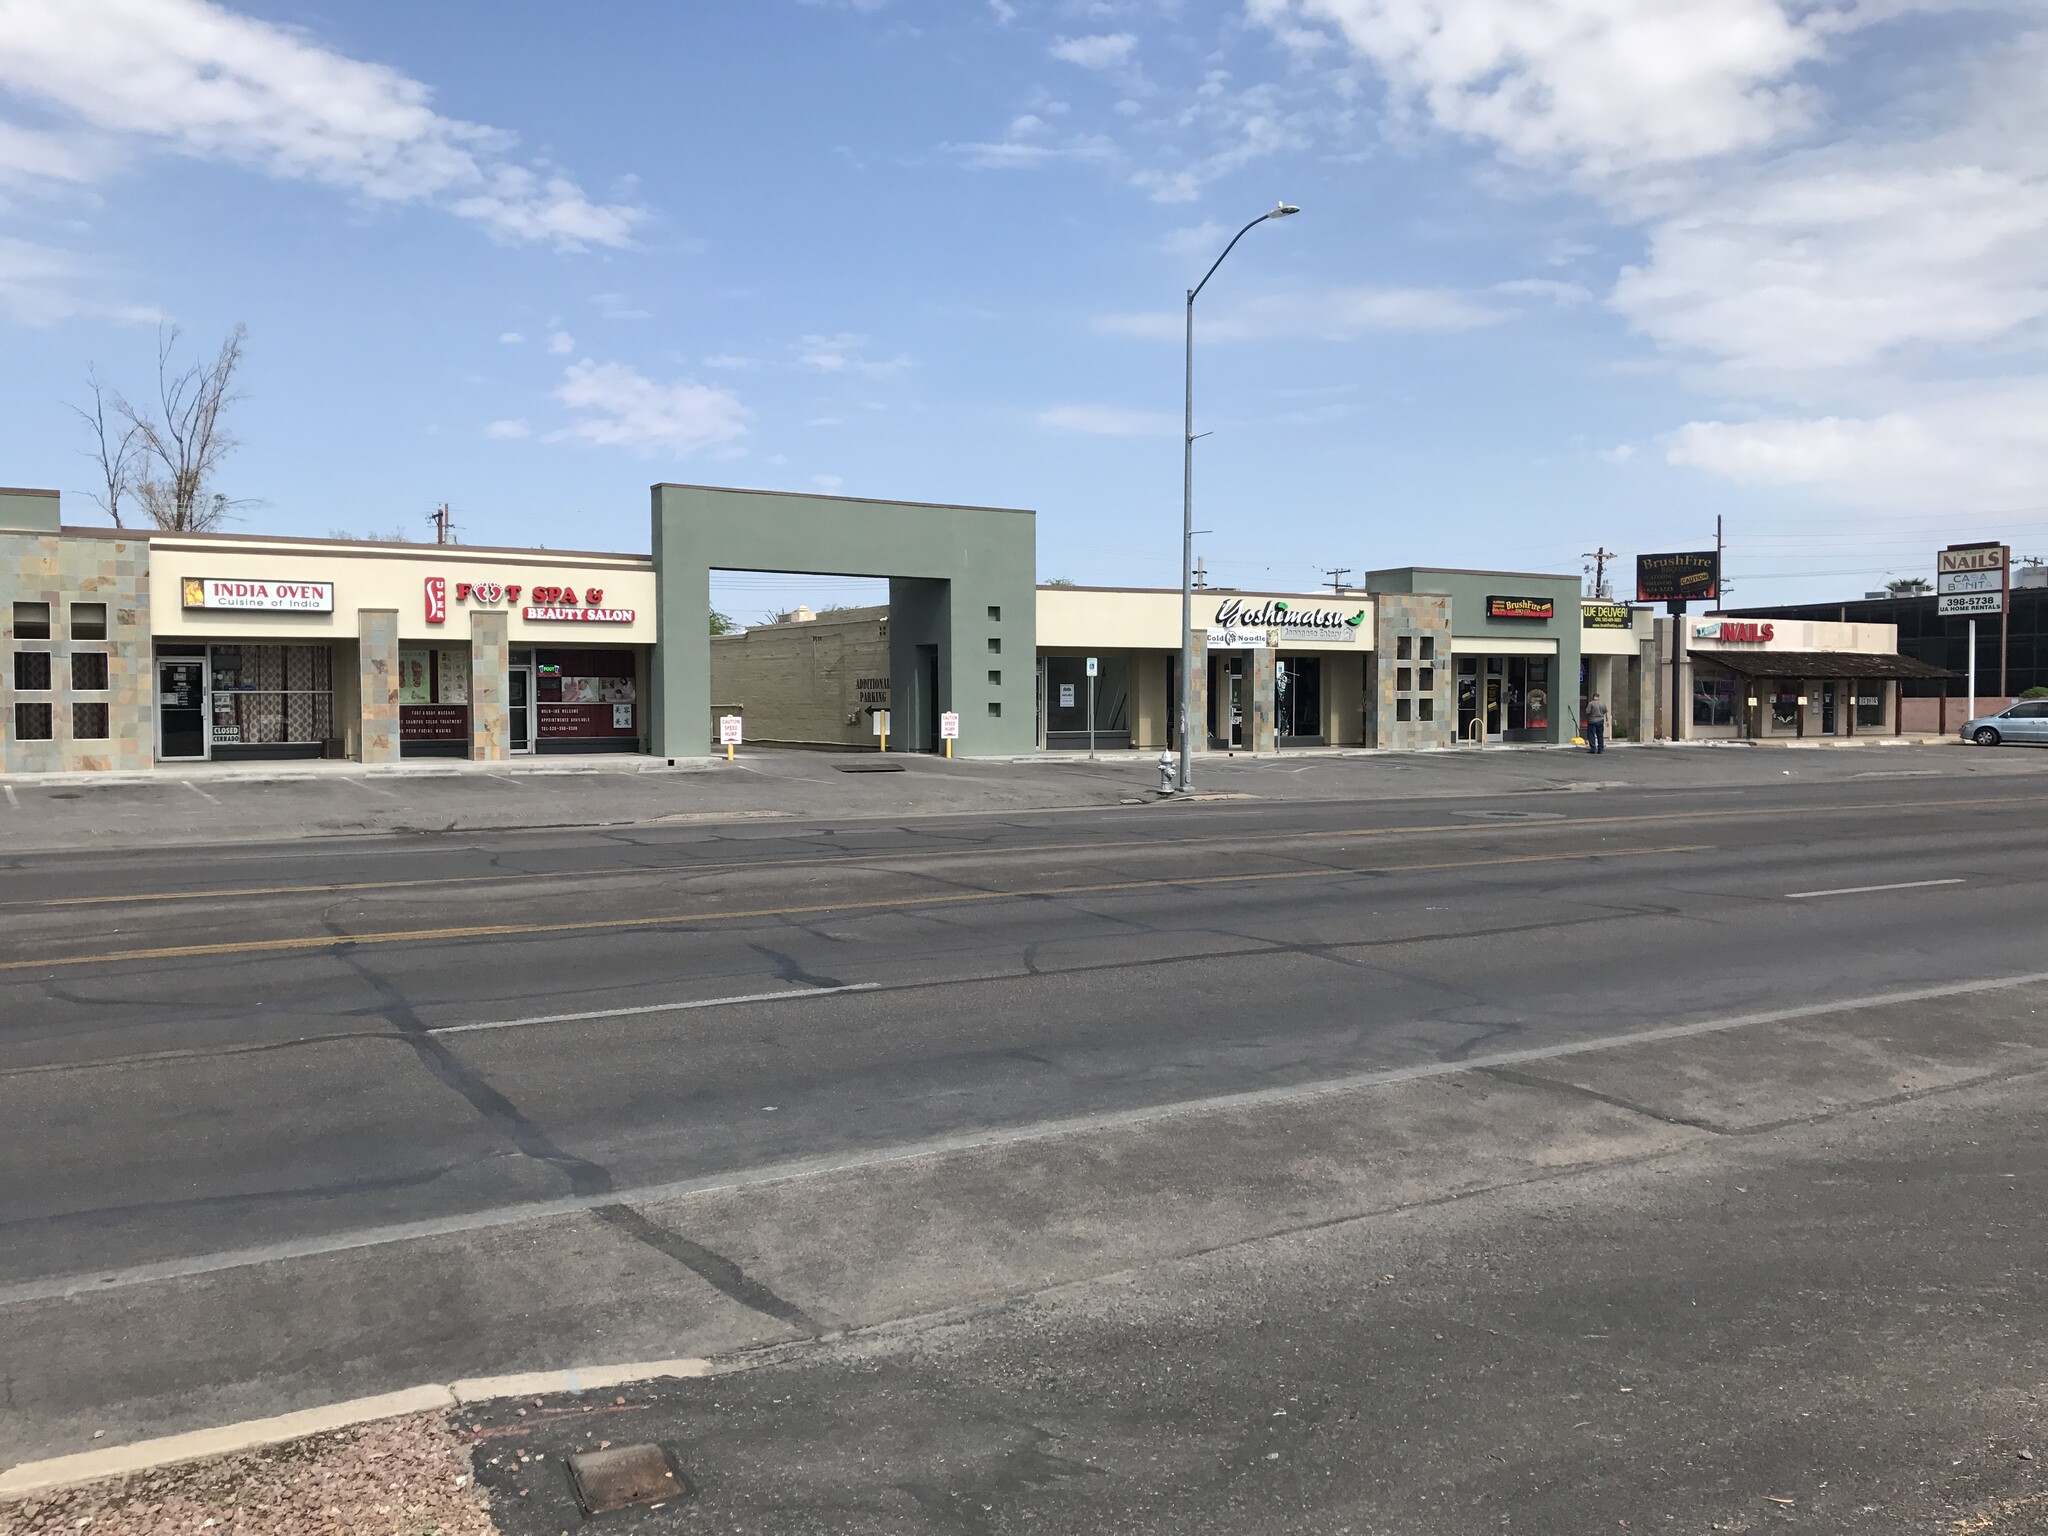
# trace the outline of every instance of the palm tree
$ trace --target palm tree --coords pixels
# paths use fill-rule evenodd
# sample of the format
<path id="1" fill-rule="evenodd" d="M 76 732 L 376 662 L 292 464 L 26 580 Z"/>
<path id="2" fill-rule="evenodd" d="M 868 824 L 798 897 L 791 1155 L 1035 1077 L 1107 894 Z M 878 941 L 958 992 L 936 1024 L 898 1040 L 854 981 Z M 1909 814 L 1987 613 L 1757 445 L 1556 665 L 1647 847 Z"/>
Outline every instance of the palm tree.
<path id="1" fill-rule="evenodd" d="M 1886 583 L 1886 592 L 1895 597 L 1901 596 L 1924 595 L 1932 589 L 1930 584 L 1924 577 L 1909 577 L 1891 580 Z"/>

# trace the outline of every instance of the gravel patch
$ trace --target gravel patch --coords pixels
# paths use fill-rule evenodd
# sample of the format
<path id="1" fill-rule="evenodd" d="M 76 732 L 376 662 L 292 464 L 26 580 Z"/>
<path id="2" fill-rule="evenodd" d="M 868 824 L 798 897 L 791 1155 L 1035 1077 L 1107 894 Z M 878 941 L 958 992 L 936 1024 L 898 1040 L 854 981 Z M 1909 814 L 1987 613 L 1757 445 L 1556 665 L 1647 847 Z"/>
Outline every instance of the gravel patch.
<path id="1" fill-rule="evenodd" d="M 10 1536 L 170 1536 L 485 1536 L 498 1536 L 470 1470 L 470 1453 L 456 1438 L 445 1414 L 433 1413 L 372 1424 L 271 1447 L 52 1492 L 0 1507 L 0 1531 Z"/>

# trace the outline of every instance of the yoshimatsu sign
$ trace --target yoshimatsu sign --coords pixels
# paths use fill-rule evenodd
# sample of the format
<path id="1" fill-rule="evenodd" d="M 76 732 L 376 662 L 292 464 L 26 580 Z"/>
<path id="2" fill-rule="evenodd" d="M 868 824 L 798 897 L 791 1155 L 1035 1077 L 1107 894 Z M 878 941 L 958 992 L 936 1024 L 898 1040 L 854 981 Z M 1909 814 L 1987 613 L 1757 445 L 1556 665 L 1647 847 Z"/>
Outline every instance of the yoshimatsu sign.
<path id="1" fill-rule="evenodd" d="M 1362 627 L 1366 614 L 1363 609 L 1298 605 L 1277 597 L 1254 604 L 1240 598 L 1227 598 L 1218 608 L 1209 627 L 1231 632 L 1270 631 L 1280 638 L 1312 639 L 1330 643 L 1351 643 Z"/>

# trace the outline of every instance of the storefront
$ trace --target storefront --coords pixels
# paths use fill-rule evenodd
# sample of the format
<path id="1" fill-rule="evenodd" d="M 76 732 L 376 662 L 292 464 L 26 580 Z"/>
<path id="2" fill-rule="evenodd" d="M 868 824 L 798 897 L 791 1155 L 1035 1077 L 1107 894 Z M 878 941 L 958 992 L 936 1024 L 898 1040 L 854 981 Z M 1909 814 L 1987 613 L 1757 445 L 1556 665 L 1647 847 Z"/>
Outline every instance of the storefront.
<path id="1" fill-rule="evenodd" d="M 652 564 L 642 556 L 159 533 L 149 539 L 155 758 L 163 763 L 335 756 L 375 761 L 441 757 L 488 761 L 523 752 L 638 751 L 646 734 L 641 705 L 654 626 Z"/>
<path id="2" fill-rule="evenodd" d="M 1902 729 L 1898 700 L 1901 681 L 1944 678 L 1944 671 L 1896 653 L 1896 630 L 1890 625 L 1797 620 L 1738 619 L 1719 616 L 1677 621 L 1686 636 L 1681 696 L 1690 700 L 1682 734 L 1697 739 L 1763 740 L 1897 735 Z M 1660 621 L 1660 635 L 1668 637 L 1674 621 Z"/>
<path id="3" fill-rule="evenodd" d="M 1323 745 L 1364 746 L 1366 668 L 1373 641 L 1371 602 L 1347 593 L 1240 593 L 1205 590 L 1196 592 L 1190 646 L 1194 659 L 1194 705 L 1206 750 L 1262 752 Z M 1177 748 L 1182 595 L 1176 590 L 1061 587 L 1038 589 L 1039 743 L 1050 750 L 1086 749 L 1092 740 L 1097 750 Z"/>
<path id="4" fill-rule="evenodd" d="M 1438 596 L 1448 599 L 1449 647 L 1448 675 L 1454 682 L 1446 738 L 1462 744 L 1546 744 L 1567 740 L 1576 732 L 1582 625 L 1579 579 L 1571 576 L 1426 568 L 1370 572 L 1366 583 L 1375 595 Z"/>

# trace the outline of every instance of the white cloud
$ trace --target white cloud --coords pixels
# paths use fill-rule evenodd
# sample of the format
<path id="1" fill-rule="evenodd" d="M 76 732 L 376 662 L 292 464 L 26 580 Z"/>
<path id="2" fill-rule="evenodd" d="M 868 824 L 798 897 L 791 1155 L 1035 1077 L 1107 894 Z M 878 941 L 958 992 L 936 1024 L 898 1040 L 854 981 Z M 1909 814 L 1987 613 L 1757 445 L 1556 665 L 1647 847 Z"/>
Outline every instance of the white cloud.
<path id="1" fill-rule="evenodd" d="M 891 359 L 869 359 L 862 354 L 870 338 L 856 333 L 840 333 L 833 335 L 813 334 L 804 337 L 798 355 L 798 364 L 813 371 L 826 374 L 846 374 L 874 378 L 886 377 L 914 367 L 912 359 L 901 354 Z"/>
<path id="2" fill-rule="evenodd" d="M 1017 14 L 1015 6 L 1008 0 L 988 0 L 989 8 L 998 25 L 1006 26 L 1014 20 Z"/>
<path id="3" fill-rule="evenodd" d="M 574 352 L 576 344 L 574 338 L 566 332 L 558 330 L 550 334 L 547 341 L 547 349 L 550 354 L 565 355 Z"/>
<path id="4" fill-rule="evenodd" d="M 835 474 L 817 474 L 810 477 L 811 484 L 816 488 L 829 494 L 839 492 L 845 484 L 843 477 Z"/>
<path id="5" fill-rule="evenodd" d="M 553 396 L 573 411 L 583 412 L 564 434 L 598 444 L 630 447 L 649 454 L 661 449 L 681 458 L 701 449 L 728 443 L 746 434 L 749 412 L 731 392 L 686 381 L 661 383 L 621 363 L 597 363 L 586 359 L 569 366 Z"/>
<path id="6" fill-rule="evenodd" d="M 1088 69 L 1108 69 L 1121 66 L 1128 62 L 1136 47 L 1137 39 L 1132 33 L 1115 33 L 1057 39 L 1049 51 L 1054 58 Z"/>
<path id="7" fill-rule="evenodd" d="M 530 427 L 524 419 L 501 419 L 489 423 L 484 429 L 484 434 L 488 439 L 504 440 L 521 439 L 530 436 Z"/>
<path id="8" fill-rule="evenodd" d="M 1196 314 L 1197 335 L 1206 340 L 1300 338 L 1342 339 L 1373 331 L 1462 331 L 1493 324 L 1508 317 L 1508 311 L 1487 307 L 1453 291 L 1434 289 L 1373 289 L 1362 287 L 1268 295 Z M 1158 339 L 1181 339 L 1186 317 L 1178 310 L 1107 315 L 1096 320 L 1096 328 L 1107 333 Z"/>
<path id="9" fill-rule="evenodd" d="M 1172 230 L 1162 241 L 1162 248 L 1167 254 L 1182 259 L 1213 258 L 1221 251 L 1223 241 L 1231 232 L 1229 228 L 1215 221 L 1206 221 L 1200 224 Z"/>
<path id="10" fill-rule="evenodd" d="M 1039 426 L 1055 430 L 1094 435 L 1121 437 L 1157 435 L 1174 432 L 1179 420 L 1169 413 L 1095 404 L 1068 404 L 1042 409 L 1035 414 Z"/>
<path id="11" fill-rule="evenodd" d="M 1582 166 L 1595 171 L 1678 162 L 1752 148 L 1809 123 L 1809 97 L 1790 76 L 1819 52 L 1823 21 L 1800 21 L 1774 0 L 1249 0 L 1250 14 L 1286 38 L 1316 25 L 1331 27 L 1382 72 L 1402 107 L 1424 113 L 1444 129 L 1489 140 L 1514 159 Z"/>
<path id="12" fill-rule="evenodd" d="M 306 33 L 239 14 L 206 0 L 10 0 L 0 32 L 0 89 L 70 121 L 60 136 L 32 135 L 10 124 L 0 136 L 0 155 L 19 172 L 82 180 L 93 157 L 120 148 L 159 148 L 193 157 L 248 165 L 274 176 L 331 185 L 376 203 L 437 202 L 504 239 L 539 242 L 565 249 L 628 245 L 643 209 L 592 202 L 566 173 L 513 160 L 513 134 L 435 113 L 428 86 L 387 66 L 355 60 L 321 45 Z"/>
<path id="13" fill-rule="evenodd" d="M 1637 450 L 1633 444 L 1619 444 L 1613 446 L 1596 450 L 1596 457 L 1607 463 L 1619 465 L 1629 462 L 1635 457 Z"/>
<path id="14" fill-rule="evenodd" d="M 748 356 L 732 354 L 713 354 L 702 358 L 703 367 L 726 371 L 752 371 L 760 366 L 758 360 Z"/>
<path id="15" fill-rule="evenodd" d="M 24 324 L 48 324 L 77 312 L 81 305 L 72 288 L 76 259 L 57 249 L 25 241 L 0 237 L 0 313 Z"/>
<path id="16" fill-rule="evenodd" d="M 2048 495 L 2048 379 L 2033 378 L 1915 389 L 1897 408 L 1867 416 L 1778 417 L 1747 421 L 1694 421 L 1671 434 L 1665 448 L 1668 463 L 1709 471 L 1741 485 L 1804 488 L 1828 500 L 1868 508 L 1966 513 L 2039 508 Z"/>
<path id="17" fill-rule="evenodd" d="M 500 334 L 498 340 L 501 344 L 510 345 L 524 344 L 525 338 L 523 334 L 515 331 L 507 331 Z"/>
<path id="18" fill-rule="evenodd" d="M 1490 291 L 1512 297 L 1523 297 L 1547 300 L 1560 308 L 1573 307 L 1588 302 L 1594 295 L 1581 284 L 1549 279 L 1526 278 L 1505 281 L 1494 284 Z"/>

